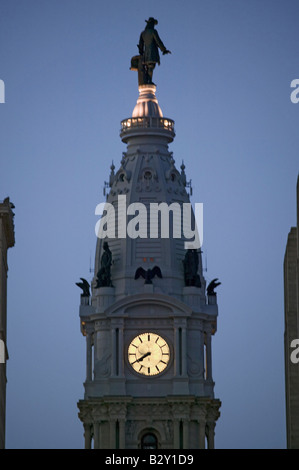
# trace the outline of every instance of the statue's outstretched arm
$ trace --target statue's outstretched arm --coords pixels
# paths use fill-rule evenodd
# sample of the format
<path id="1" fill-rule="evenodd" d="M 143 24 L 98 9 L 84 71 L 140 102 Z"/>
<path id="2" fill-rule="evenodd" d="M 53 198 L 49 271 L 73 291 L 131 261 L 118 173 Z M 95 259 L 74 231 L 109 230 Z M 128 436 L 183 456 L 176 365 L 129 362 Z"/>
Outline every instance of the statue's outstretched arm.
<path id="1" fill-rule="evenodd" d="M 159 47 L 163 54 L 171 53 L 165 46 L 161 39 L 160 38 L 158 33 L 155 29 L 154 36 L 154 38 L 157 45 Z"/>

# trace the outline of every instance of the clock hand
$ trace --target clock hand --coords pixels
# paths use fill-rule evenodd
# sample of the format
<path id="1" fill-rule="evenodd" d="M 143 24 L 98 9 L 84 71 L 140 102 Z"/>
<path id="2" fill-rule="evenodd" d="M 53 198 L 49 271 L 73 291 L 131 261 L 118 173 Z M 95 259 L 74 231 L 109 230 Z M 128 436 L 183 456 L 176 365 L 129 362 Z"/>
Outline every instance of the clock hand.
<path id="1" fill-rule="evenodd" d="M 148 352 L 142 356 L 138 359 L 135 360 L 132 364 L 136 363 L 134 362 L 139 362 L 141 361 L 146 357 L 152 354 L 150 353 L 152 352 Z"/>
<path id="2" fill-rule="evenodd" d="M 151 355 L 151 352 L 147 352 L 147 353 L 142 356 L 142 357 L 138 359 L 139 363 L 141 361 L 148 356 Z"/>

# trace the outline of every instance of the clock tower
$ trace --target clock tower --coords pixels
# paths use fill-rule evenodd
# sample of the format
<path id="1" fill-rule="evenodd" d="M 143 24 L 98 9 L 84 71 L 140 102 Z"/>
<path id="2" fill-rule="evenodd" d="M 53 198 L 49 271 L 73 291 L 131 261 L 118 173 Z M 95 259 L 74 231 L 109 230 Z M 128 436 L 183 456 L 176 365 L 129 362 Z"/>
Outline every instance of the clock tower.
<path id="1" fill-rule="evenodd" d="M 82 288 L 80 311 L 80 327 L 86 341 L 86 373 L 84 398 L 78 402 L 79 417 L 84 426 L 85 448 L 120 449 L 189 449 L 214 448 L 215 425 L 219 415 L 220 401 L 214 397 L 214 382 L 212 372 L 212 336 L 216 333 L 218 312 L 215 282 L 207 286 L 203 274 L 200 245 L 187 243 L 190 233 L 199 235 L 197 230 L 186 232 L 186 220 L 196 222 L 190 199 L 184 164 L 178 170 L 169 147 L 175 136 L 173 120 L 164 117 L 156 96 L 156 85 L 152 83 L 152 72 L 148 74 L 143 55 L 132 58 L 132 69 L 138 70 L 139 95 L 131 117 L 122 120 L 120 136 L 126 147 L 117 171 L 112 163 L 105 204 L 98 206 L 102 216 L 97 225 L 97 239 L 94 276 L 90 287 L 86 281 L 77 284 Z M 168 52 L 161 41 L 160 49 Z M 187 217 L 189 207 L 191 216 Z"/>

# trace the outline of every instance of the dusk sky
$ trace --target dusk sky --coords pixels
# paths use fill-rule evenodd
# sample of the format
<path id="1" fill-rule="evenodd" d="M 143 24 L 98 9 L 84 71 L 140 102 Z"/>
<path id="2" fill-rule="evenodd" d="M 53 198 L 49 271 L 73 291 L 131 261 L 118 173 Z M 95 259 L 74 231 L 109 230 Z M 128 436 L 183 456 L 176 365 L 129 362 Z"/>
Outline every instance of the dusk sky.
<path id="1" fill-rule="evenodd" d="M 216 448 L 285 448 L 284 348 L 283 257 L 290 227 L 296 225 L 296 184 L 299 167 L 299 105 L 291 102 L 291 81 L 299 78 L 299 0 L 184 0 L 132 1 L 74 0 L 0 0 L 0 78 L 5 84 L 5 103 L 0 104 L 0 201 L 9 196 L 14 205 L 16 245 L 8 252 L 8 335 L 6 447 L 11 449 L 66 448 L 79 449 L 84 447 L 83 427 L 78 417 L 77 403 L 84 395 L 86 344 L 80 330 L 79 315 L 80 291 L 75 284 L 82 277 L 91 280 L 96 246 L 95 225 L 98 219 L 94 212 L 97 204 L 104 202 L 103 185 L 108 181 L 112 159 L 117 170 L 126 147 L 119 137 L 120 121 L 131 116 L 138 96 L 137 73 L 129 70 L 131 57 L 138 53 L 137 44 L 146 19 L 152 16 L 158 19 L 157 31 L 171 54 L 161 57 L 161 64 L 154 72 L 158 100 L 164 116 L 175 120 L 176 139 L 170 145 L 178 170 L 183 159 L 188 180 L 192 179 L 192 203 L 204 203 L 203 258 L 207 282 L 218 277 L 222 284 L 217 288 L 219 309 L 218 330 L 213 339 L 213 377 L 215 381 L 215 397 L 222 401 L 221 414 L 216 426 Z"/>

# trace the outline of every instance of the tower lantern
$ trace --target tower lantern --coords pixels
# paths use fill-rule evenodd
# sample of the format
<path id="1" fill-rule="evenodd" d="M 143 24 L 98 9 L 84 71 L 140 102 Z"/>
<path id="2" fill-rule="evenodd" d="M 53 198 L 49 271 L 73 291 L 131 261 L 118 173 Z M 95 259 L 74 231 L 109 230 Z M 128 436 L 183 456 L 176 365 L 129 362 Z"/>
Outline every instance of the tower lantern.
<path id="1" fill-rule="evenodd" d="M 131 69 L 137 70 L 139 95 L 131 116 L 121 121 L 120 137 L 126 148 L 117 171 L 111 170 L 107 198 L 103 205 L 102 218 L 98 221 L 94 277 L 91 283 L 91 295 L 86 288 L 81 295 L 80 316 L 81 330 L 86 340 L 86 374 L 84 398 L 78 402 L 79 416 L 84 426 L 85 448 L 124 449 L 192 449 L 214 447 L 214 428 L 219 415 L 220 401 L 214 397 L 214 384 L 212 372 L 212 336 L 216 333 L 218 311 L 215 284 L 207 291 L 203 272 L 198 231 L 194 226 L 196 219 L 186 187 L 185 165 L 178 171 L 169 145 L 175 137 L 174 120 L 164 117 L 156 96 L 156 85 L 152 82 L 154 66 L 159 60 L 158 47 L 165 54 L 169 52 L 161 41 L 155 28 L 157 20 L 150 18 L 140 37 L 139 54 L 131 59 Z M 190 244 L 190 233 L 194 240 Z"/>

